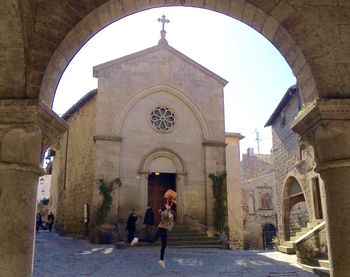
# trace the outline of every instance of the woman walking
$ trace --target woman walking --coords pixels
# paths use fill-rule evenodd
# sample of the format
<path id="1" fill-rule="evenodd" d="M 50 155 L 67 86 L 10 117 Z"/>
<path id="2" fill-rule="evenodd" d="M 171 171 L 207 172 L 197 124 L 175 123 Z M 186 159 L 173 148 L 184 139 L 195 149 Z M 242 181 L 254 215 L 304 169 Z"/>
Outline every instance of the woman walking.
<path id="1" fill-rule="evenodd" d="M 132 240 L 131 245 L 132 246 L 138 243 L 139 242 L 144 242 L 153 243 L 159 239 L 160 237 L 161 241 L 161 245 L 160 256 L 159 265 L 163 268 L 165 268 L 164 256 L 166 245 L 167 247 L 167 234 L 168 230 L 171 230 L 173 223 L 173 215 L 171 211 L 171 207 L 172 206 L 167 203 L 165 205 L 165 210 L 164 208 L 161 212 L 161 221 L 154 236 L 150 239 L 146 238 L 142 238 L 140 239 L 136 237 Z"/>

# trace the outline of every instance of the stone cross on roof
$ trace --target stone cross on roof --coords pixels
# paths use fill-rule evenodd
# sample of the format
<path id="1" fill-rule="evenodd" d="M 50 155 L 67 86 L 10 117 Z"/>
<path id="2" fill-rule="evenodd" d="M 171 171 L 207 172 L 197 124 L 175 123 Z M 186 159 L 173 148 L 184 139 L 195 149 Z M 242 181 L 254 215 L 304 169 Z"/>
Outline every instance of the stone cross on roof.
<path id="1" fill-rule="evenodd" d="M 161 15 L 163 16 L 160 18 L 158 18 L 158 21 L 162 23 L 162 30 L 160 31 L 161 35 L 161 39 L 159 40 L 159 44 L 166 43 L 164 44 L 168 44 L 166 39 L 165 38 L 166 32 L 164 28 L 165 24 L 165 23 L 169 23 L 171 21 L 167 19 L 166 19 L 165 15 Z"/>

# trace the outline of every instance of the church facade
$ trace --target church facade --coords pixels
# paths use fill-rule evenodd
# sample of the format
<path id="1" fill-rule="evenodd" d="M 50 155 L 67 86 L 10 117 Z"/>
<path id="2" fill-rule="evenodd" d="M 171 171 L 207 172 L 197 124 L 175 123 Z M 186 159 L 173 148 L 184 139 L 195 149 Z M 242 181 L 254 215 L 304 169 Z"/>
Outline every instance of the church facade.
<path id="1" fill-rule="evenodd" d="M 212 173 L 217 174 L 226 170 L 226 150 L 224 122 L 224 101 L 223 88 L 228 82 L 171 47 L 163 37 L 156 46 L 94 67 L 93 71 L 94 77 L 98 78 L 98 89 L 86 95 L 62 117 L 69 123 L 69 130 L 61 138 L 53 168 L 52 209 L 57 215 L 57 228 L 62 233 L 80 236 L 94 226 L 97 209 L 101 202 L 101 196 L 98 189 L 98 180 L 111 181 L 119 177 L 122 185 L 112 192 L 113 201 L 108 221 L 112 223 L 123 221 L 128 215 L 131 209 L 135 210 L 139 217 L 138 224 L 142 223 L 145 210 L 150 205 L 156 212 L 164 202 L 163 194 L 169 188 L 175 190 L 179 195 L 175 206 L 176 222 L 213 234 L 213 201 L 212 182 L 208 176 Z M 236 159 L 239 168 L 239 150 Z M 240 133 L 236 140 L 238 145 Z"/>

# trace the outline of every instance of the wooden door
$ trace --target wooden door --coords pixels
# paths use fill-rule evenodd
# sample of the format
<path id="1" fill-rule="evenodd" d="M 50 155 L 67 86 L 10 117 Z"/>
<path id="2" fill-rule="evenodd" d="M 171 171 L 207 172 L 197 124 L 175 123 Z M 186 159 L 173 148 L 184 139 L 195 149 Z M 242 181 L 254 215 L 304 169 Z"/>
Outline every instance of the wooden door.
<path id="1" fill-rule="evenodd" d="M 163 196 L 168 189 L 176 190 L 175 189 L 175 178 L 169 178 L 169 176 L 164 176 L 164 173 L 163 176 L 159 177 L 155 177 L 151 176 L 148 181 L 148 206 L 152 208 L 154 212 L 155 218 L 155 223 L 159 225 L 160 219 L 160 214 L 159 209 L 163 207 L 166 202 L 166 200 Z M 165 174 L 168 175 L 176 175 L 174 174 Z M 175 212 L 175 204 L 173 208 Z"/>

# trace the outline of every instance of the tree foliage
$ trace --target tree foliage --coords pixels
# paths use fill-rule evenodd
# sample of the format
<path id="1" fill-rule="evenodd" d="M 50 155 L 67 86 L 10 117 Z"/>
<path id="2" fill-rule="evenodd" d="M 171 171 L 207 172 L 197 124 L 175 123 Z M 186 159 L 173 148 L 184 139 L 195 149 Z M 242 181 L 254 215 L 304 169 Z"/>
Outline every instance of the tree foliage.
<path id="1" fill-rule="evenodd" d="M 110 207 L 112 203 L 112 196 L 111 194 L 114 189 L 119 187 L 121 186 L 121 182 L 119 178 L 117 178 L 110 182 L 107 182 L 100 178 L 98 182 L 100 194 L 102 195 L 103 199 L 103 200 L 100 206 L 97 211 L 96 221 L 97 225 L 100 225 L 104 223 L 108 214 L 110 210 Z"/>
<path id="2" fill-rule="evenodd" d="M 213 212 L 214 210 L 214 227 L 216 231 L 221 233 L 226 232 L 227 232 L 227 228 L 226 224 L 227 220 L 227 199 L 226 176 L 227 176 L 226 172 L 222 172 L 222 173 L 217 175 L 213 174 L 209 174 L 209 178 L 211 179 L 213 183 L 214 205 Z"/>

